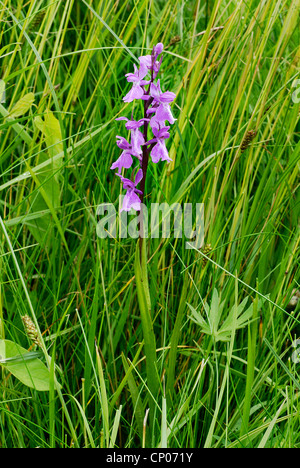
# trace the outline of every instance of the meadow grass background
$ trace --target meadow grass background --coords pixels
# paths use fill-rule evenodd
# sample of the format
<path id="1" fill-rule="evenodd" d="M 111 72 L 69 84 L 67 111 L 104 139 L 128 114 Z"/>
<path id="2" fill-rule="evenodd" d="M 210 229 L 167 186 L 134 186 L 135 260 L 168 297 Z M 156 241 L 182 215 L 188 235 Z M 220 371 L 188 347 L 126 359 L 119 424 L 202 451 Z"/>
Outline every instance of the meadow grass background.
<path id="1" fill-rule="evenodd" d="M 5 97 L 0 105 L 0 338 L 11 340 L 30 350 L 33 345 L 25 334 L 21 316 L 30 315 L 41 333 L 44 360 L 50 369 L 50 391 L 41 392 L 25 386 L 2 366 L 0 376 L 0 447 L 21 447 L 273 447 L 299 447 L 299 364 L 292 361 L 292 341 L 299 336 L 299 306 L 294 310 L 287 308 L 294 288 L 299 289 L 299 104 L 292 99 L 294 81 L 299 77 L 300 53 L 299 0 L 186 1 L 166 0 L 32 0 L 0 1 L 0 77 L 5 84 Z M 134 57 L 147 54 L 158 41 L 165 45 L 161 76 L 162 88 L 178 94 L 172 108 L 176 121 L 167 144 L 173 163 L 149 166 L 145 202 L 205 203 L 205 243 L 212 246 L 207 259 L 200 252 L 185 249 L 185 239 L 151 239 L 147 241 L 149 278 L 160 388 L 157 395 L 151 395 L 147 379 L 142 329 L 133 269 L 136 241 L 132 239 L 99 239 L 96 234 L 96 207 L 104 201 L 117 205 L 122 186 L 109 167 L 120 154 L 114 138 L 125 131 L 115 117 L 130 114 L 132 109 L 121 100 L 130 87 L 123 75 L 133 70 Z M 239 321 L 240 304 L 248 298 L 245 310 L 252 306 L 244 321 Z M 257 133 L 243 153 L 241 146 L 249 130 Z M 154 411 L 152 424 L 144 420 L 150 405 Z"/>

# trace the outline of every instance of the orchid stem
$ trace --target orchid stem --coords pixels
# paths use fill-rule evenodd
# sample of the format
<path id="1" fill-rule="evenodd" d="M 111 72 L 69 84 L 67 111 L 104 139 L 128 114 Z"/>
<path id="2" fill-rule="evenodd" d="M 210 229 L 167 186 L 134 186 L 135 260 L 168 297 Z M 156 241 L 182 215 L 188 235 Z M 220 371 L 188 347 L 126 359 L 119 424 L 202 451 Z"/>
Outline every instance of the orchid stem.
<path id="1" fill-rule="evenodd" d="M 148 387 L 150 398 L 149 404 L 150 410 L 150 420 L 151 432 L 153 431 L 154 425 L 155 403 L 159 387 L 159 381 L 157 369 L 156 347 L 156 343 L 152 319 L 151 304 L 147 271 L 146 244 L 144 241 L 142 244 L 142 254 L 140 258 L 140 249 L 138 245 L 136 249 L 135 268 L 135 273 L 137 293 L 141 317 L 143 333 L 146 362 L 147 385 Z"/>

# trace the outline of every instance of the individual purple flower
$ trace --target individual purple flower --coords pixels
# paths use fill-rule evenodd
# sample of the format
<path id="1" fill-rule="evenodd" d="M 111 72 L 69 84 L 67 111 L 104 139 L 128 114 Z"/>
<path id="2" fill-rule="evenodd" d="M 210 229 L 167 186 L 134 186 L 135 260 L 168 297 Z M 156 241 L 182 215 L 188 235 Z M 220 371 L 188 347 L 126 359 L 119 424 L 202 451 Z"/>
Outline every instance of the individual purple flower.
<path id="1" fill-rule="evenodd" d="M 146 112 L 149 114 L 155 112 L 155 114 L 152 118 L 150 124 L 152 128 L 155 126 L 157 127 L 157 122 L 164 124 L 165 121 L 168 121 L 172 125 L 175 121 L 171 111 L 170 104 L 175 98 L 177 96 L 173 93 L 168 91 L 163 93 L 160 87 L 160 80 L 158 80 L 156 84 L 151 82 L 150 89 L 150 95 L 153 99 L 154 106 Z"/>
<path id="2" fill-rule="evenodd" d="M 121 154 L 119 158 L 113 163 L 110 169 L 112 170 L 117 169 L 118 169 L 118 173 L 121 173 L 122 168 L 129 169 L 132 165 L 133 161 L 131 155 L 135 155 L 131 145 L 129 143 L 124 137 L 120 136 L 116 136 L 117 140 L 117 145 L 119 148 L 124 150 Z"/>
<path id="3" fill-rule="evenodd" d="M 152 128 L 153 133 L 156 137 L 148 141 L 147 144 L 151 144 L 155 143 L 155 146 L 152 148 L 151 153 L 152 162 L 157 163 L 161 160 L 170 162 L 172 160 L 169 156 L 166 146 L 165 141 L 170 135 L 168 131 L 171 128 L 168 126 L 169 127 L 164 127 L 160 129 L 159 129 L 155 127 Z"/>
<path id="4" fill-rule="evenodd" d="M 149 82 L 142 79 L 147 75 L 148 71 L 147 67 L 146 66 L 142 66 L 138 69 L 136 65 L 134 63 L 134 73 L 129 73 L 125 75 L 127 79 L 128 82 L 132 82 L 133 84 L 131 90 L 127 93 L 125 97 L 123 97 L 123 101 L 127 102 L 131 102 L 135 99 L 139 99 L 144 95 L 144 91 L 142 87 L 143 86 L 150 83 Z"/>
<path id="5" fill-rule="evenodd" d="M 132 154 L 140 158 L 142 154 L 142 150 L 141 146 L 145 143 L 145 140 L 143 135 L 139 129 L 142 125 L 143 126 L 145 121 L 149 121 L 151 119 L 140 119 L 139 121 L 131 120 L 125 117 L 120 117 L 115 120 L 121 121 L 119 120 L 125 120 L 126 122 L 125 126 L 127 130 L 131 130 L 131 144 Z"/>
<path id="6" fill-rule="evenodd" d="M 126 178 L 119 174 L 117 174 L 120 178 L 123 184 L 123 187 L 126 191 L 123 201 L 123 205 L 121 211 L 130 211 L 132 207 L 135 211 L 140 211 L 141 207 L 141 201 L 138 194 L 142 195 L 142 192 L 136 188 L 136 187 L 143 177 L 142 169 L 139 169 L 135 177 L 134 182 Z"/>
<path id="7" fill-rule="evenodd" d="M 122 168 L 129 169 L 132 165 L 133 161 L 130 153 L 126 150 L 124 150 L 118 159 L 114 162 L 110 168 L 111 170 L 118 169 L 118 172 L 120 175 Z"/>

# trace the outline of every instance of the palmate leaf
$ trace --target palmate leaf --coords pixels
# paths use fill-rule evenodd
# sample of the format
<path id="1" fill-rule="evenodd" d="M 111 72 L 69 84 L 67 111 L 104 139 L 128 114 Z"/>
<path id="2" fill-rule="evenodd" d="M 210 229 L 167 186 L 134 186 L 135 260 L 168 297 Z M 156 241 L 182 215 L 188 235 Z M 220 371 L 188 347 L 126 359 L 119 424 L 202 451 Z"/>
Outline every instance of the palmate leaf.
<path id="1" fill-rule="evenodd" d="M 232 332 L 237 329 L 244 328 L 250 321 L 253 315 L 253 303 L 245 310 L 244 310 L 249 299 L 247 296 L 237 307 L 233 305 L 224 322 L 219 326 L 224 309 L 225 301 L 221 302 L 217 289 L 214 289 L 210 307 L 207 301 L 204 305 L 204 310 L 205 314 L 202 314 L 189 304 L 187 304 L 189 307 L 191 312 L 190 319 L 199 325 L 201 330 L 204 334 L 211 335 L 216 341 L 230 341 Z M 261 306 L 261 301 L 259 300 L 258 308 Z"/>
<path id="2" fill-rule="evenodd" d="M 9 340 L 0 340 L 0 366 L 2 366 L 28 387 L 33 388 L 39 391 L 50 391 L 50 374 L 49 370 L 41 360 L 35 357 L 41 353 L 30 353 L 24 348 Z"/>

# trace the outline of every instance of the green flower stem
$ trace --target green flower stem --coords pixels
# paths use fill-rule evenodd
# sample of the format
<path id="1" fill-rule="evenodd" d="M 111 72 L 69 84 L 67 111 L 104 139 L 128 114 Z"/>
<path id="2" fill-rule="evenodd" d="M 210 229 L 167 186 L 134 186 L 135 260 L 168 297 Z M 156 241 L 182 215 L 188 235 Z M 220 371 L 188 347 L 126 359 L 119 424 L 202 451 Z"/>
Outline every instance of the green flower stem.
<path id="1" fill-rule="evenodd" d="M 144 342 L 144 347 L 146 359 L 146 369 L 148 389 L 150 394 L 150 401 L 149 405 L 150 409 L 150 424 L 152 429 L 153 426 L 155 406 L 155 402 L 159 387 L 159 381 L 157 369 L 156 346 L 155 334 L 154 334 L 151 310 L 151 302 L 149 288 L 147 268 L 147 264 L 146 243 L 141 241 L 137 243 L 136 251 L 135 264 L 134 266 L 136 282 L 137 294 L 140 311 Z"/>

